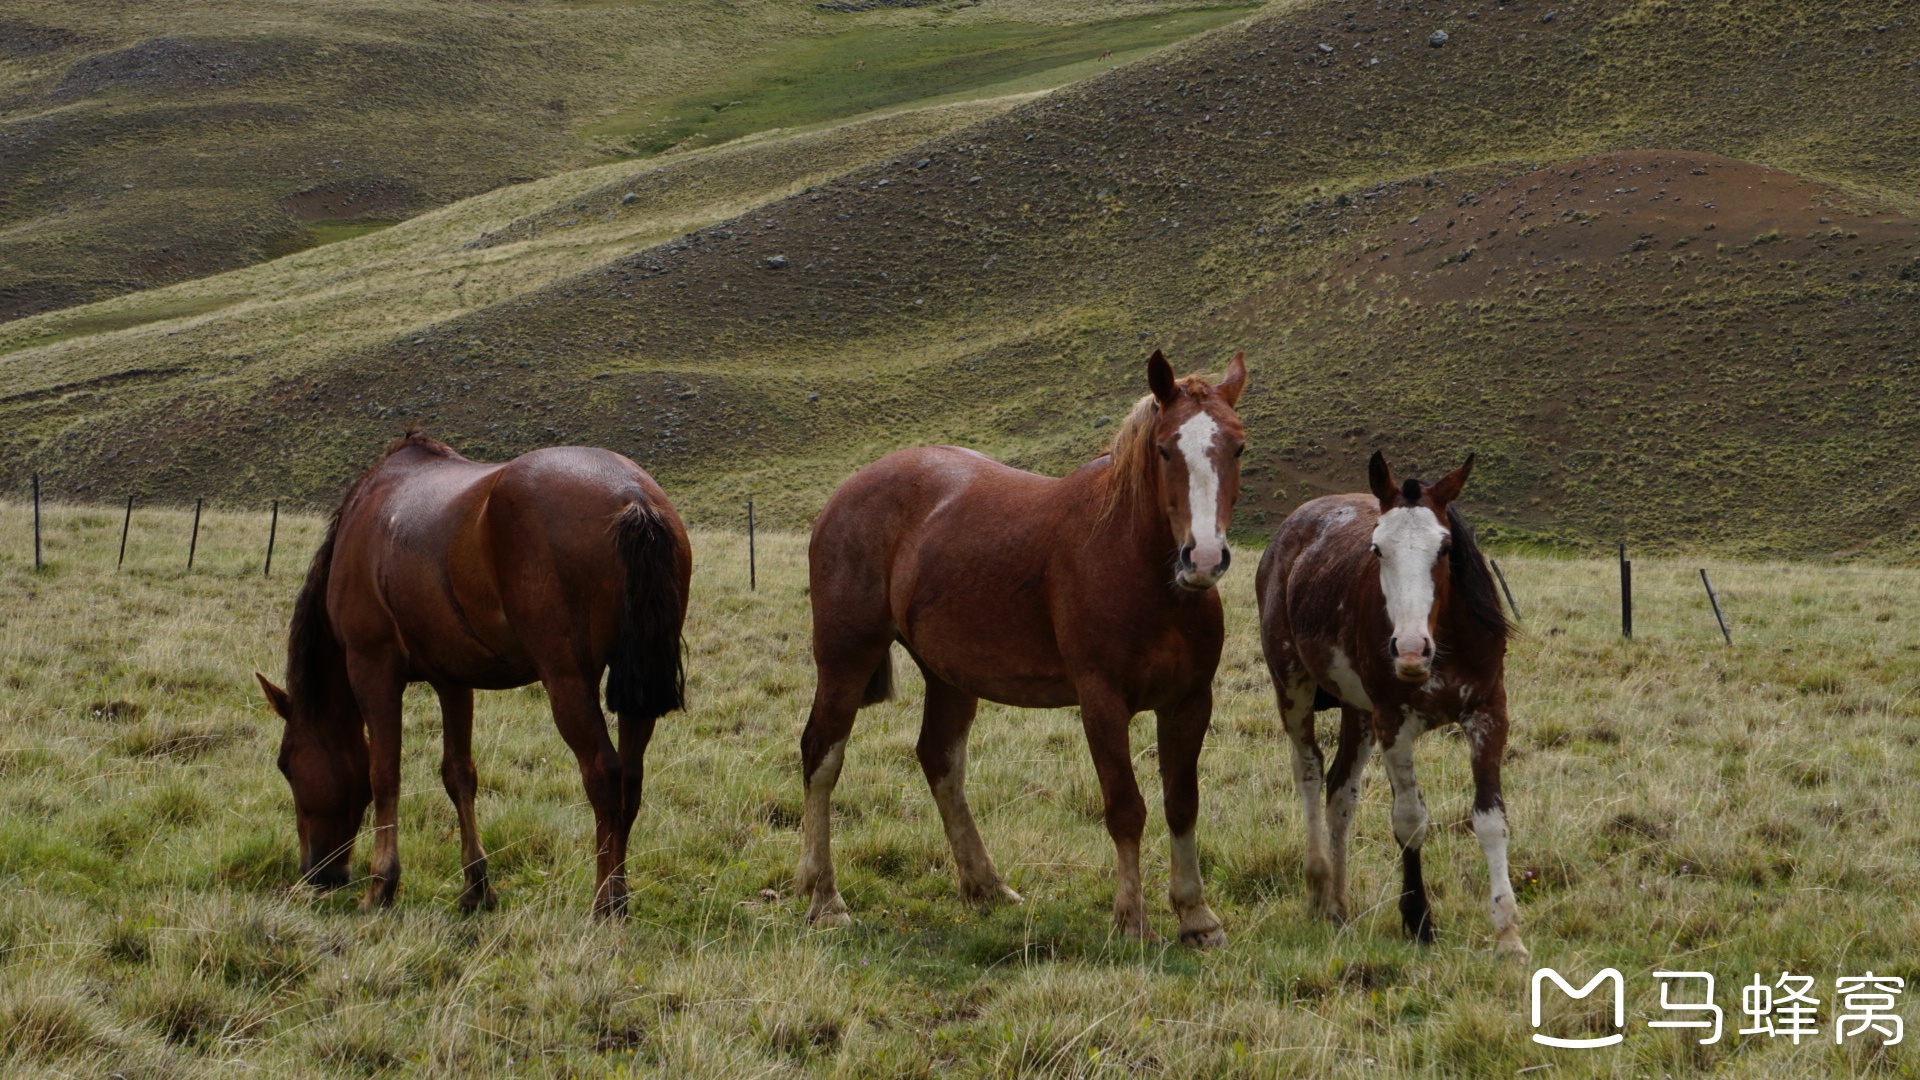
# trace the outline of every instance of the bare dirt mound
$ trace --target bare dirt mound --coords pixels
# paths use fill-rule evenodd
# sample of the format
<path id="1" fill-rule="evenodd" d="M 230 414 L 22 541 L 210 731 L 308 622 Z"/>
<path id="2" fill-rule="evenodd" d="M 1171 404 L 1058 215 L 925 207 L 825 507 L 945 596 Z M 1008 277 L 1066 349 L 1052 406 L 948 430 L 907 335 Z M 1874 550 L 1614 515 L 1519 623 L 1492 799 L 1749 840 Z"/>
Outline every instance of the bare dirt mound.
<path id="1" fill-rule="evenodd" d="M 1859 280 L 1870 274 L 1901 273 L 1919 259 L 1920 222 L 1860 195 L 1778 169 L 1702 152 L 1635 150 L 1598 155 L 1526 173 L 1450 200 L 1432 200 L 1423 184 L 1366 193 L 1346 203 L 1371 218 L 1392 217 L 1332 262 L 1332 272 L 1378 287 L 1377 294 L 1428 303 L 1487 300 L 1493 292 L 1510 289 L 1550 290 L 1575 297 L 1628 291 L 1653 293 L 1693 287 L 1729 273 L 1774 268 L 1819 281 Z"/>
<path id="2" fill-rule="evenodd" d="M 395 218 L 407 215 L 417 204 L 418 196 L 409 186 L 392 180 L 369 179 L 335 182 L 317 186 L 279 198 L 276 203 L 296 220 L 303 222 L 365 218 Z"/>

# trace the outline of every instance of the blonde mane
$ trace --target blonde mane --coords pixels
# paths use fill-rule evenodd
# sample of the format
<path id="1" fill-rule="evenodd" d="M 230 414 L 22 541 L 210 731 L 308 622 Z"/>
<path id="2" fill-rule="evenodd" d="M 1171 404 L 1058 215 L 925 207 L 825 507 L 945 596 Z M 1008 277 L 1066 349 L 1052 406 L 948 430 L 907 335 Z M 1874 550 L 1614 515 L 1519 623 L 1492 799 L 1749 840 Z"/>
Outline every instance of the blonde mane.
<path id="1" fill-rule="evenodd" d="M 1153 498 L 1158 476 L 1153 431 L 1159 408 L 1155 395 L 1149 393 L 1139 398 L 1116 430 L 1106 452 L 1111 464 L 1105 502 L 1099 520 L 1104 522 L 1124 508 L 1132 508 L 1141 500 Z M 1214 388 L 1201 376 L 1192 375 L 1176 380 L 1179 389 L 1203 401 L 1212 395 Z"/>

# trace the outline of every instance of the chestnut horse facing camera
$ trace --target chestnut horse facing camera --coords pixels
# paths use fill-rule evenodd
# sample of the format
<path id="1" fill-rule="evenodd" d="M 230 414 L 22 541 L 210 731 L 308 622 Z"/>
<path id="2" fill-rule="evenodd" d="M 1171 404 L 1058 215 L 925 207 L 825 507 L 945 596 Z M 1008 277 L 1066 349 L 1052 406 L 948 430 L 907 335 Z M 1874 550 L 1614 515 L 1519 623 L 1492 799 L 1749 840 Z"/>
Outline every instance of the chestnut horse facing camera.
<path id="1" fill-rule="evenodd" d="M 1393 793 L 1392 829 L 1402 850 L 1403 880 L 1400 908 L 1406 930 L 1422 942 L 1432 942 L 1433 930 L 1419 854 L 1430 822 L 1414 773 L 1414 745 L 1420 734 L 1451 723 L 1460 723 L 1469 744 L 1476 790 L 1471 819 L 1489 868 L 1492 922 L 1499 951 L 1525 958 L 1507 860 L 1507 820 L 1501 792 L 1501 765 L 1508 729 L 1503 666 L 1509 627 L 1484 560 L 1467 525 L 1453 505 L 1471 472 L 1473 457 L 1435 484 L 1395 483 L 1383 455 L 1375 452 L 1370 463 L 1371 494 L 1325 496 L 1302 505 L 1283 522 L 1263 556 L 1256 579 L 1263 648 L 1293 752 L 1295 782 L 1306 815 L 1309 903 L 1336 922 L 1347 919 L 1347 838 L 1365 766 L 1376 745 L 1385 762 Z M 1314 710 L 1338 706 L 1343 710 L 1337 752 L 1328 770 L 1314 735 Z M 1327 808 L 1323 821 L 1319 797 L 1324 783 Z"/>
<path id="2" fill-rule="evenodd" d="M 574 753 L 595 815 L 598 859 L 594 909 L 599 915 L 625 912 L 625 846 L 640 800 L 644 752 L 658 716 L 683 706 L 681 638 L 692 559 L 684 528 L 660 487 L 631 460 L 600 448 L 566 447 L 536 450 L 500 465 L 471 462 L 438 441 L 409 432 L 354 484 L 336 512 L 295 605 L 288 645 L 287 690 L 258 679 L 285 725 L 278 762 L 295 798 L 302 877 L 326 889 L 346 884 L 353 841 L 370 801 L 376 824 L 368 906 L 390 904 L 399 881 L 397 831 L 403 689 L 411 682 L 428 682 L 440 698 L 444 723 L 442 779 L 457 812 L 466 882 L 459 904 L 467 911 L 494 903 L 474 813 L 477 778 L 470 751 L 473 691 L 543 683 L 560 733 Z M 618 715 L 620 743 L 617 753 L 598 702 L 602 673 L 610 669 L 606 705 Z"/>
<path id="3" fill-rule="evenodd" d="M 1157 350 L 1147 363 L 1150 388 L 1116 433 L 1108 453 L 1062 479 L 1029 474 L 955 446 L 898 451 L 863 470 L 837 489 L 815 524 L 809 552 L 817 689 L 801 745 L 804 787 L 804 847 L 795 879 L 816 925 L 844 925 L 848 910 L 836 887 L 830 851 L 830 801 L 856 711 L 892 696 L 891 644 L 900 641 L 925 674 L 926 698 L 917 754 L 942 818 L 962 894 L 975 902 L 1015 901 L 982 844 L 964 793 L 968 733 L 979 698 L 1032 709 L 1079 706 L 1119 863 L 1113 920 L 1129 936 L 1150 937 L 1140 878 L 1139 848 L 1146 812 L 1133 772 L 1128 726 L 1135 712 L 1154 709 L 1172 854 L 1170 894 L 1182 941 L 1207 947 L 1225 942 L 1219 919 L 1204 901 L 1194 836 L 1198 808 L 1197 763 L 1212 708 L 1211 685 L 1223 643 L 1222 605 L 1214 586 L 1229 565 L 1226 533 L 1238 489 L 1243 430 L 1234 408 L 1246 381 L 1243 359 L 1237 353 L 1217 386 L 1196 376 L 1178 379 Z"/>

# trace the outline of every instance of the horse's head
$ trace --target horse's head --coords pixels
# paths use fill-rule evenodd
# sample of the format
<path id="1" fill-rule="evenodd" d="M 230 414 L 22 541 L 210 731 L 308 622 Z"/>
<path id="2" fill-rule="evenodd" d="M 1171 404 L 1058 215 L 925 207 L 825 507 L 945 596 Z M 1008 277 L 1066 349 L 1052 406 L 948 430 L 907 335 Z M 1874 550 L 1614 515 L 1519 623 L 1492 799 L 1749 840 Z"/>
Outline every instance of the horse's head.
<path id="1" fill-rule="evenodd" d="M 1176 584 L 1194 592 L 1213 587 L 1229 568 L 1231 557 L 1226 536 L 1240 484 L 1239 459 L 1244 447 L 1244 429 L 1234 409 L 1245 385 L 1246 373 L 1242 354 L 1236 352 L 1219 384 L 1211 384 L 1197 375 L 1177 380 L 1162 353 L 1156 349 L 1148 362 L 1148 379 L 1155 404 L 1150 438 L 1158 457 L 1159 498 L 1177 543 Z"/>
<path id="2" fill-rule="evenodd" d="M 1439 482 L 1429 485 L 1410 478 L 1397 485 L 1383 455 L 1377 451 L 1370 460 L 1369 477 L 1372 493 L 1379 499 L 1380 515 L 1372 536 L 1372 553 L 1378 565 L 1379 579 L 1393 632 L 1388 644 L 1397 678 L 1415 683 L 1428 679 L 1434 657 L 1439 613 L 1446 605 L 1450 581 L 1448 553 L 1454 541 L 1447 506 L 1460 494 L 1474 463 L 1473 455 Z"/>
<path id="3" fill-rule="evenodd" d="M 295 806 L 302 878 L 327 890 L 347 884 L 352 845 L 371 797 L 367 749 L 358 714 L 349 704 L 340 703 L 352 716 L 319 715 L 330 711 L 324 706 L 298 701 L 263 675 L 255 673 L 270 705 L 285 723 L 276 766 L 289 783 Z"/>

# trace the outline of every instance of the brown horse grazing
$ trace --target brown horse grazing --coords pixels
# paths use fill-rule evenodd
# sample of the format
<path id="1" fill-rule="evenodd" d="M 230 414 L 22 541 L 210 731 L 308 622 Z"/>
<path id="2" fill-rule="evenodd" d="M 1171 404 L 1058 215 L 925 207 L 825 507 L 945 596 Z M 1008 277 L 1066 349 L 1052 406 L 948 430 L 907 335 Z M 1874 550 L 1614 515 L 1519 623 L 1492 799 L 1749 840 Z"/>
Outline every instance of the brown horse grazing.
<path id="1" fill-rule="evenodd" d="M 968 733 L 980 698 L 1027 708 L 1079 707 L 1119 861 L 1113 919 L 1124 933 L 1150 937 L 1140 880 L 1139 848 L 1146 812 L 1133 772 L 1127 727 L 1136 711 L 1154 709 L 1173 861 L 1169 893 L 1182 941 L 1207 947 L 1226 941 L 1218 919 L 1204 901 L 1194 836 L 1198 806 L 1197 761 L 1210 720 L 1212 680 L 1225 636 L 1216 584 L 1231 560 L 1225 536 L 1238 490 L 1243 431 L 1234 409 L 1245 382 L 1244 360 L 1236 354 L 1217 387 L 1196 376 L 1178 380 L 1157 350 L 1147 363 L 1150 388 L 1118 430 L 1107 454 L 1058 480 L 1018 471 L 970 450 L 938 446 L 895 452 L 840 486 L 814 525 L 809 554 L 818 686 L 802 741 L 805 837 L 796 880 L 816 925 L 844 925 L 848 910 L 836 887 L 830 851 L 830 801 L 856 711 L 892 695 L 891 643 L 901 641 L 925 675 L 926 697 L 917 754 L 941 814 L 963 896 L 976 901 L 1020 900 L 1001 880 L 981 841 L 964 793 Z"/>
<path id="2" fill-rule="evenodd" d="M 1457 721 L 1469 739 L 1476 789 L 1471 821 L 1488 863 L 1497 949 L 1526 957 L 1507 862 L 1507 824 L 1499 777 L 1508 729 L 1503 669 L 1509 626 L 1470 528 L 1451 505 L 1468 479 L 1474 457 L 1437 483 L 1396 485 L 1382 454 L 1374 453 L 1370 465 L 1371 495 L 1324 496 L 1304 504 L 1283 522 L 1263 556 L 1256 579 L 1265 655 L 1293 752 L 1295 782 L 1304 806 L 1308 845 L 1306 873 L 1313 907 L 1338 922 L 1347 917 L 1346 861 L 1348 832 L 1366 761 L 1376 744 L 1386 764 L 1394 795 L 1393 824 L 1404 862 L 1400 908 L 1405 928 L 1421 942 L 1431 942 L 1434 933 L 1419 860 L 1429 818 L 1414 775 L 1413 748 L 1421 733 Z M 1343 709 L 1338 748 L 1328 771 L 1314 735 L 1314 711 L 1337 706 Z M 1326 785 L 1327 819 L 1323 824 L 1318 795 Z"/>
<path id="3" fill-rule="evenodd" d="M 409 682 L 429 682 L 440 699 L 444 723 L 441 778 L 457 812 L 466 882 L 459 904 L 465 911 L 494 903 L 473 806 L 478 782 L 470 751 L 473 691 L 543 683 L 560 733 L 575 754 L 595 817 L 598 860 L 594 910 L 601 915 L 625 911 L 625 846 L 640 800 L 644 753 L 658 716 L 683 706 L 681 639 L 692 558 L 685 530 L 659 486 L 631 460 L 605 450 L 577 447 L 539 449 L 500 465 L 471 462 L 435 440 L 409 432 L 354 484 L 336 512 L 295 604 L 288 645 L 287 690 L 258 678 L 285 726 L 277 764 L 293 789 L 303 878 L 326 889 L 345 885 L 354 838 L 370 800 L 376 823 L 368 906 L 390 904 L 399 882 L 397 831 L 403 690 Z M 603 671 L 608 671 L 607 706 L 619 716 L 620 744 L 616 753 L 597 699 Z"/>

